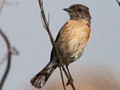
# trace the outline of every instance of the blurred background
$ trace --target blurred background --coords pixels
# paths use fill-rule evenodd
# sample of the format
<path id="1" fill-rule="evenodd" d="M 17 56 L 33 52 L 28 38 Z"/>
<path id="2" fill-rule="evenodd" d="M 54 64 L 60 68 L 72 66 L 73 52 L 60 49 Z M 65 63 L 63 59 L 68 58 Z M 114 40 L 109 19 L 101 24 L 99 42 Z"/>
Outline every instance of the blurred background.
<path id="1" fill-rule="evenodd" d="M 84 53 L 80 59 L 73 63 L 69 66 L 71 73 L 73 77 L 75 86 L 77 90 L 120 90 L 120 53 L 120 47 L 119 49 L 120 43 L 120 8 L 115 0 L 78 0 L 68 0 L 70 1 L 62 0 L 44 0 L 44 5 L 46 16 L 50 13 L 50 28 L 54 38 L 55 38 L 60 29 L 63 25 L 69 18 L 69 15 L 61 9 L 68 7 L 73 4 L 81 4 L 85 5 L 89 7 L 92 18 L 91 25 L 91 37 L 89 42 L 86 48 Z M 7 0 L 0 15 L 0 26 L 9 39 L 13 47 L 15 47 L 19 50 L 20 54 L 19 56 L 12 56 L 12 64 L 10 72 L 4 85 L 3 90 L 39 90 L 30 85 L 30 79 L 37 73 L 49 62 L 50 54 L 52 47 L 47 33 L 43 27 L 40 16 L 40 11 L 39 7 L 38 0 Z M 46 84 L 41 90 L 63 90 L 59 69 L 57 69 L 50 78 Z M 1 36 L 0 38 L 0 61 L 5 56 L 6 52 L 6 45 Z M 0 81 L 3 75 L 6 65 L 6 60 L 4 63 L 0 65 Z M 67 90 L 72 90 L 68 85 Z M 64 75 L 65 82 L 68 81 Z"/>

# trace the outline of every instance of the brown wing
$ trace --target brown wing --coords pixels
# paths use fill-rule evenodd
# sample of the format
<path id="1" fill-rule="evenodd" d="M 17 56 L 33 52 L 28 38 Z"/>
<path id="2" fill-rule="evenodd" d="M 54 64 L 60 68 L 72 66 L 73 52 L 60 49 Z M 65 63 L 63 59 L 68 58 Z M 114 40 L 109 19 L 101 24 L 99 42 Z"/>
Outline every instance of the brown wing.
<path id="1" fill-rule="evenodd" d="M 55 55 L 55 53 L 53 49 L 53 47 L 51 53 L 50 61 L 55 60 L 52 58 L 56 58 L 54 57 Z M 60 35 L 60 33 L 63 28 L 66 24 L 68 22 L 66 22 L 60 30 L 55 40 L 56 43 Z"/>
<path id="2" fill-rule="evenodd" d="M 66 24 L 62 27 L 56 39 L 56 44 L 61 56 L 64 58 L 65 64 L 67 60 L 68 62 L 69 58 L 70 58 L 75 56 L 77 57 L 79 56 L 76 56 L 78 53 L 83 51 L 85 46 L 86 46 L 88 39 L 89 41 L 90 33 L 90 27 L 88 26 L 88 22 L 86 21 L 82 21 L 68 20 Z M 51 58 L 51 60 L 54 60 L 54 55 L 55 57 L 54 51 L 52 51 Z"/>

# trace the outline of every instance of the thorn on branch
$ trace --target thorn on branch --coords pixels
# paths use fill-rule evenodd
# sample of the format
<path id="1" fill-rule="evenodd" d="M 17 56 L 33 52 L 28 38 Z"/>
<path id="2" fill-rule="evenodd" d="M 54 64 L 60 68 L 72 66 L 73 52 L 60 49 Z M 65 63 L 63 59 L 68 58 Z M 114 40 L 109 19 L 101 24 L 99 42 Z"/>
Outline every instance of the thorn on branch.
<path id="1" fill-rule="evenodd" d="M 12 55 L 18 56 L 20 54 L 18 50 L 14 47 L 11 47 L 11 51 Z"/>

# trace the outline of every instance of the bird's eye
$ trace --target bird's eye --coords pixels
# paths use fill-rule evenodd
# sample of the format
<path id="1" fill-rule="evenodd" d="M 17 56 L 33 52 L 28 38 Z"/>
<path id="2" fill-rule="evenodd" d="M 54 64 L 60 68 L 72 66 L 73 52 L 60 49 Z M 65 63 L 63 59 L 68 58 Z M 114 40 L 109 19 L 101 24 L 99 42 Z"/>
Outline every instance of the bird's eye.
<path id="1" fill-rule="evenodd" d="M 79 12 L 83 11 L 81 10 L 83 9 L 78 9 Z"/>

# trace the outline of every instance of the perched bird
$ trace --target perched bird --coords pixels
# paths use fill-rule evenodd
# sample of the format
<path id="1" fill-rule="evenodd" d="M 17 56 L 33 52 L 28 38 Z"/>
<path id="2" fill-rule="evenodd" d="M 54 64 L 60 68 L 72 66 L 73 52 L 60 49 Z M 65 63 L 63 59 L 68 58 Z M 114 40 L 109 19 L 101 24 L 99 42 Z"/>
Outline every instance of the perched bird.
<path id="1" fill-rule="evenodd" d="M 91 24 L 91 17 L 89 12 L 89 8 L 83 5 L 79 4 L 75 4 L 73 5 L 72 5 L 68 8 L 62 9 L 65 11 L 67 11 L 70 16 L 70 20 L 67 21 L 60 30 L 57 37 L 55 41 L 57 47 L 60 55 L 62 57 L 62 61 L 63 63 L 66 67 L 71 78 L 71 76 L 68 67 L 69 64 L 75 61 L 80 58 L 83 53 L 85 47 L 90 37 L 91 31 L 90 22 Z M 52 49 L 50 61 L 42 70 L 31 79 L 31 84 L 36 87 L 39 88 L 43 87 L 46 82 L 55 69 L 58 67 L 58 60 L 56 58 L 55 51 Z"/>

